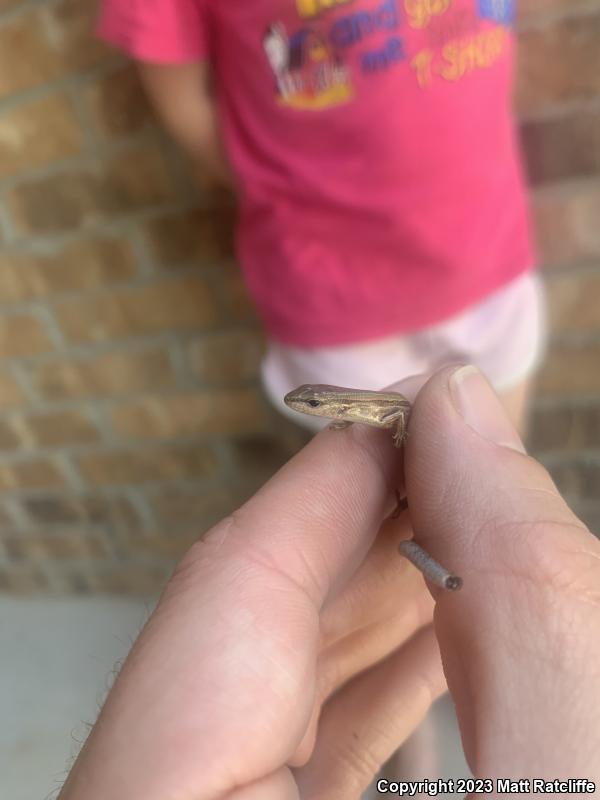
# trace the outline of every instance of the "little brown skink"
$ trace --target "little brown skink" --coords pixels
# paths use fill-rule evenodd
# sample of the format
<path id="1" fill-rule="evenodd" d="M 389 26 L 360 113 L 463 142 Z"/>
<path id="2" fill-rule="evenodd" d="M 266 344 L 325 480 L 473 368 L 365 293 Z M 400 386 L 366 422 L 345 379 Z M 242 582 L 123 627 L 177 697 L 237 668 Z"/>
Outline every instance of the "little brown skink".
<path id="1" fill-rule="evenodd" d="M 408 421 L 412 404 L 400 393 L 350 389 L 327 385 L 303 385 L 287 394 L 284 398 L 286 405 L 295 411 L 331 419 L 330 429 L 343 429 L 354 423 L 362 423 L 379 428 L 393 430 L 393 442 L 396 447 L 401 447 L 406 439 Z M 462 587 L 462 579 L 452 574 L 437 562 L 413 540 L 401 542 L 399 548 L 400 552 L 423 573 L 428 580 L 444 589 L 455 591 Z"/>

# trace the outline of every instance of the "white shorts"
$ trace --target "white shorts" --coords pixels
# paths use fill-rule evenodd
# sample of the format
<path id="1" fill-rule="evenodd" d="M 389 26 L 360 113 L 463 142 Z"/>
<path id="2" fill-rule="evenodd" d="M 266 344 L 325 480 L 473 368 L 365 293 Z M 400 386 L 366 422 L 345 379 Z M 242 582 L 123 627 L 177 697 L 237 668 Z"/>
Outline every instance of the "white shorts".
<path id="1" fill-rule="evenodd" d="M 378 390 L 410 375 L 430 374 L 448 363 L 468 363 L 477 366 L 487 377 L 498 393 L 503 393 L 516 386 L 535 371 L 544 354 L 547 334 L 544 288 L 537 272 L 527 272 L 471 308 L 435 326 L 409 334 L 342 346 L 318 348 L 296 348 L 270 341 L 261 369 L 263 385 L 268 398 L 280 412 L 311 430 L 319 430 L 328 422 L 317 417 L 298 415 L 286 407 L 282 399 L 285 394 L 301 384 L 327 384 L 354 388 Z"/>

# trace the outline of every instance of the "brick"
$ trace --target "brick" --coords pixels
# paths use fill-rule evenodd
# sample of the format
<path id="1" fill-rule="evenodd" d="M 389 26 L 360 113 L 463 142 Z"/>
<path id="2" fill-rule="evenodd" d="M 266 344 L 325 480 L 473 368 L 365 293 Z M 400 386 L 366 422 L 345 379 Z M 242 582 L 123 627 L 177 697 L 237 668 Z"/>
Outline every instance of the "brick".
<path id="1" fill-rule="evenodd" d="M 100 437 L 97 427 L 82 410 L 65 411 L 24 414 L 13 414 L 0 421 L 0 450 L 13 450 L 60 446 L 79 444 L 97 441 Z"/>
<path id="2" fill-rule="evenodd" d="M 29 595 L 36 592 L 43 591 L 47 591 L 49 587 L 49 582 L 47 577 L 41 569 L 39 564 L 19 564 L 11 563 L 6 566 L 0 565 L 0 591 L 8 592 L 16 594 Z"/>
<path id="3" fill-rule="evenodd" d="M 181 559 L 188 549 L 197 542 L 200 537 L 197 526 L 188 526 L 181 530 L 174 529 L 171 523 L 162 533 L 136 534 L 128 534 L 126 541 L 127 551 L 133 556 L 137 555 L 150 556 L 177 561 Z"/>
<path id="4" fill-rule="evenodd" d="M 18 450 L 22 448 L 22 441 L 19 435 L 15 430 L 10 420 L 0 420 L 0 451 L 7 451 Z"/>
<path id="5" fill-rule="evenodd" d="M 0 177 L 6 177 L 19 171 L 40 167 L 77 154 L 81 151 L 83 137 L 71 103 L 65 95 L 53 95 L 44 99 L 27 102 L 0 114 Z"/>
<path id="6" fill-rule="evenodd" d="M 78 523 L 101 524 L 113 526 L 122 526 L 126 529 L 136 529 L 140 522 L 135 510 L 126 497 L 105 497 L 101 495 L 89 494 L 75 494 L 71 492 L 61 492 L 25 497 L 20 502 L 23 510 L 28 516 L 33 524 L 45 525 L 50 524 L 71 524 Z"/>
<path id="7" fill-rule="evenodd" d="M 83 300 L 66 301 L 56 305 L 56 313 L 61 328 L 68 339 L 75 342 L 100 342 L 173 330 L 198 329 L 213 325 L 217 317 L 216 301 L 206 282 L 198 276 L 189 275 L 172 280 L 160 281 L 138 288 L 121 289 Z"/>
<path id="8" fill-rule="evenodd" d="M 88 576 L 87 580 L 90 592 L 117 594 L 132 596 L 155 596 L 163 590 L 170 576 L 172 570 L 168 565 L 162 564 L 143 565 L 131 560 L 124 563 L 113 563 L 102 570 L 98 569 Z"/>
<path id="9" fill-rule="evenodd" d="M 189 360 L 192 371 L 204 381 L 216 385 L 230 384 L 254 378 L 257 376 L 262 355 L 264 351 L 264 339 L 260 332 L 250 329 L 239 331 L 230 331 L 204 337 L 192 343 L 189 350 Z"/>
<path id="10" fill-rule="evenodd" d="M 0 14 L 6 11 L 11 10 L 16 7 L 22 3 L 26 0 L 0 0 Z"/>
<path id="11" fill-rule="evenodd" d="M 569 101 L 591 99 L 600 92 L 600 49 L 597 44 L 600 39 L 600 15 L 589 14 L 560 19 L 542 27 L 529 29 L 521 33 L 519 48 L 519 78 L 517 100 L 518 111 L 524 115 L 531 115 L 559 105 Z"/>
<path id="12" fill-rule="evenodd" d="M 84 595 L 89 594 L 89 582 L 80 565 L 70 569 L 68 565 L 61 565 L 60 571 L 54 564 L 53 577 L 53 587 L 56 587 L 56 583 L 59 582 L 65 587 L 60 589 L 61 595 L 70 594 Z M 97 568 L 98 562 L 96 561 L 92 563 L 92 569 Z"/>
<path id="13" fill-rule="evenodd" d="M 588 0 L 520 0 L 518 6 L 519 16 L 525 19 L 530 17 L 537 18 L 544 12 L 563 13 L 565 14 L 574 10 L 579 6 L 583 8 Z"/>
<path id="14" fill-rule="evenodd" d="M 122 533 L 129 531 L 138 531 L 144 529 L 146 522 L 128 498 L 121 496 L 111 497 L 109 508 L 110 513 L 106 518 L 111 527 Z"/>
<path id="15" fill-rule="evenodd" d="M 553 276 L 547 283 L 551 328 L 553 333 L 572 332 L 600 331 L 600 276 L 600 272 L 591 274 L 570 274 Z"/>
<path id="16" fill-rule="evenodd" d="M 38 4 L 29 11 L 3 23 L 0 29 L 0 97 L 9 95 L 31 87 L 37 86 L 77 70 L 92 66 L 100 61 L 108 52 L 107 48 L 93 36 L 95 13 L 95 4 L 76 0 L 59 0 L 59 2 Z"/>
<path id="17" fill-rule="evenodd" d="M 6 503 L 0 503 L 0 526 L 5 527 L 12 525 L 13 521 L 12 513 Z M 1 533 L 0 535 L 0 541 L 1 539 Z"/>
<path id="18" fill-rule="evenodd" d="M 532 416 L 529 446 L 533 453 L 569 451 L 575 451 L 583 449 L 600 449 L 600 403 L 595 406 L 568 406 L 556 408 L 537 408 Z"/>
<path id="19" fill-rule="evenodd" d="M 156 493 L 150 501 L 151 506 L 159 521 L 167 529 L 175 525 L 189 525 L 196 536 L 199 539 L 205 531 L 227 516 L 239 505 L 233 493 L 224 489 L 215 490 L 208 492 L 192 491 L 178 487 L 172 487 Z"/>
<path id="20" fill-rule="evenodd" d="M 9 316 L 0 317 L 0 358 L 14 358 L 37 355 L 49 352 L 54 348 L 44 328 L 37 318 L 29 314 L 13 314 Z"/>
<path id="21" fill-rule="evenodd" d="M 205 445 L 197 444 L 170 444 L 160 447 L 147 447 L 139 450 L 119 449 L 113 451 L 91 453 L 81 456 L 77 460 L 78 467 L 84 479 L 91 484 L 98 485 L 136 484 L 152 481 L 165 481 L 189 478 L 208 478 L 215 473 L 217 463 L 213 450 Z"/>
<path id="22" fill-rule="evenodd" d="M 136 268 L 134 257 L 131 247 L 125 240 L 110 238 L 97 239 L 91 238 L 70 243 L 49 253 L 41 254 L 31 251 L 5 251 L 0 254 L 0 303 L 22 302 L 37 298 L 47 297 L 64 292 L 82 291 L 105 287 L 109 284 L 129 279 L 135 274 Z"/>
<path id="23" fill-rule="evenodd" d="M 19 183 L 7 193 L 8 205 L 18 231 L 22 233 L 58 233 L 113 219 L 174 200 L 177 196 L 162 151 L 158 145 L 149 143 L 103 159 L 98 158 L 84 167 L 66 168 L 49 176 Z"/>
<path id="24" fill-rule="evenodd" d="M 83 410 L 69 410 L 67 411 L 48 412 L 29 415 L 22 420 L 22 426 L 27 432 L 27 438 L 30 445 L 34 447 L 57 447 L 95 442 L 99 440 L 100 435 L 96 425 Z"/>
<path id="25" fill-rule="evenodd" d="M 558 489 L 568 502 L 571 503 L 573 499 L 580 497 L 581 493 L 581 477 L 579 471 L 571 464 L 564 464 L 550 465 L 549 471 Z"/>
<path id="26" fill-rule="evenodd" d="M 185 213 L 158 218 L 147 224 L 145 230 L 155 261 L 163 267 L 178 265 L 182 263 L 196 264 L 213 263 L 233 255 L 233 237 L 234 217 L 232 208 L 224 207 L 215 209 L 196 209 Z"/>
<path id="27" fill-rule="evenodd" d="M 133 402 L 123 404 L 115 409 L 111 420 L 118 435 L 137 438 L 173 437 L 200 434 L 228 434 L 259 431 L 264 429 L 264 408 L 259 393 L 252 389 L 224 391 L 202 391 L 183 393 L 170 396 L 149 396 Z"/>
<path id="28" fill-rule="evenodd" d="M 114 137 L 138 133 L 155 122 L 151 108 L 140 82 L 137 70 L 133 65 L 128 64 L 109 74 L 104 76 L 86 88 L 84 96 L 96 128 L 105 136 Z"/>
<path id="29" fill-rule="evenodd" d="M 550 470 L 553 478 L 562 494 L 569 500 L 578 499 L 585 499 L 596 500 L 600 491 L 600 464 L 589 461 L 578 460 L 553 466 Z"/>
<path id="30" fill-rule="evenodd" d="M 600 258 L 600 227 L 597 222 L 600 217 L 600 182 L 581 182 L 570 187 L 557 190 L 545 190 L 535 193 L 534 204 L 537 232 L 543 264 L 548 268 L 579 264 L 595 264 Z"/>
<path id="31" fill-rule="evenodd" d="M 557 119 L 530 122 L 523 125 L 521 129 L 521 137 L 527 163 L 527 168 L 530 180 L 535 184 L 586 175 L 600 171 L 600 111 L 596 109 L 573 113 Z"/>
<path id="32" fill-rule="evenodd" d="M 235 465 L 242 474 L 249 476 L 260 475 L 263 480 L 273 474 L 289 460 L 296 453 L 296 448 L 279 436 L 264 433 L 238 438 L 231 442 L 231 448 Z"/>
<path id="33" fill-rule="evenodd" d="M 25 404 L 25 397 L 22 390 L 13 376 L 8 371 L 0 369 L 0 409 L 4 410 L 21 406 Z"/>
<path id="34" fill-rule="evenodd" d="M 582 448 L 591 448 L 600 449 L 600 402 L 596 405 L 580 409 L 577 416 L 580 420 L 580 424 L 582 431 Z"/>
<path id="35" fill-rule="evenodd" d="M 61 524 L 67 524 L 76 522 L 80 520 L 87 520 L 80 503 L 78 500 L 73 501 L 69 495 L 50 495 L 23 500 L 23 507 L 34 523 Z"/>
<path id="36" fill-rule="evenodd" d="M 530 452 L 534 455 L 548 451 L 562 450 L 574 447 L 575 437 L 575 417 L 573 409 L 569 407 L 563 408 L 537 409 L 530 416 L 530 420 L 527 445 Z"/>
<path id="37" fill-rule="evenodd" d="M 5 541 L 6 548 L 10 555 L 14 559 L 29 561 L 41 561 L 48 559 L 99 558 L 108 555 L 107 545 L 96 532 L 85 532 L 79 527 L 72 531 L 26 533 L 7 537 Z"/>
<path id="38" fill-rule="evenodd" d="M 167 352 L 158 348 L 150 348 L 139 352 L 113 352 L 85 360 L 57 361 L 47 362 L 36 367 L 33 371 L 33 383 L 39 393 L 47 400 L 53 400 L 92 397 L 109 397 L 161 388 L 175 387 L 176 379 Z"/>
<path id="39" fill-rule="evenodd" d="M 31 460 L 14 463 L 0 463 L 0 490 L 36 489 L 57 488 L 66 486 L 66 480 L 58 466 L 48 459 L 37 458 Z"/>
<path id="40" fill-rule="evenodd" d="M 599 393 L 600 389 L 600 344 L 593 343 L 585 345 L 577 345 L 557 344 L 552 347 L 538 378 L 538 391 L 544 395 L 559 395 L 575 397 L 580 394 Z"/>
<path id="41" fill-rule="evenodd" d="M 250 297 L 241 273 L 238 268 L 234 269 L 225 270 L 222 278 L 222 282 L 224 289 L 225 303 L 228 316 L 234 321 L 238 322 L 258 319 L 257 313 Z"/>
<path id="42" fill-rule="evenodd" d="M 593 533 L 600 539 L 600 502 L 592 500 L 585 502 L 579 502 L 571 506 L 573 510 L 579 518 L 589 529 Z M 597 490 L 596 498 L 599 492 Z"/>
<path id="43" fill-rule="evenodd" d="M 78 559 L 80 560 L 63 562 L 59 560 L 38 562 L 41 571 L 43 571 L 47 586 L 43 591 L 45 595 L 51 594 L 62 597 L 74 594 L 80 595 L 90 593 L 84 576 L 88 568 L 87 563 L 93 569 L 99 568 L 101 564 L 101 559 L 90 560 Z"/>

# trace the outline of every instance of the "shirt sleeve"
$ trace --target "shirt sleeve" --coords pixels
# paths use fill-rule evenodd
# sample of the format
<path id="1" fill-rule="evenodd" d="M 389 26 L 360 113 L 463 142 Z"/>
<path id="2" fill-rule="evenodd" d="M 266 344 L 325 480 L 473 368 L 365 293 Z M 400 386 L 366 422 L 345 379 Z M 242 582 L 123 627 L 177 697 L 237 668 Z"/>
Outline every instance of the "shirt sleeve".
<path id="1" fill-rule="evenodd" d="M 208 40 L 206 0 L 101 0 L 97 31 L 100 38 L 126 52 L 137 60 L 159 63 L 182 63 L 208 59 Z"/>

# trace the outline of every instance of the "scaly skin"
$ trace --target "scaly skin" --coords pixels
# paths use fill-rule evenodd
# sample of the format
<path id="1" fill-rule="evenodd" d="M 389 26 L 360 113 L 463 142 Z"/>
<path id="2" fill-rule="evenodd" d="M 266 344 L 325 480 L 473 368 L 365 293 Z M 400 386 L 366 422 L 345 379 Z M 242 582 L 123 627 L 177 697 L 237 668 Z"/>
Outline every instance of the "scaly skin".
<path id="1" fill-rule="evenodd" d="M 411 405 L 405 397 L 398 393 L 361 390 L 325 385 L 303 385 L 286 395 L 284 401 L 289 407 L 298 412 L 332 419 L 331 428 L 336 429 L 344 428 L 354 423 L 363 423 L 377 428 L 393 430 L 393 440 L 396 447 L 401 447 L 404 442 Z"/>
<path id="2" fill-rule="evenodd" d="M 405 443 L 408 420 L 412 405 L 404 396 L 398 393 L 350 389 L 327 385 L 303 385 L 285 395 L 284 400 L 287 406 L 298 412 L 332 419 L 330 429 L 343 429 L 354 423 L 361 423 L 382 429 L 392 429 L 394 446 L 400 447 Z M 401 543 L 400 552 L 419 569 L 430 582 L 449 591 L 458 591 L 462 586 L 462 579 L 452 574 L 436 561 L 412 539 Z M 406 507 L 406 503 L 399 498 L 398 512 Z"/>

